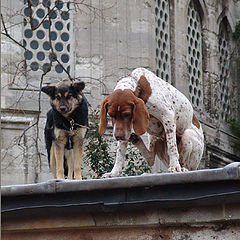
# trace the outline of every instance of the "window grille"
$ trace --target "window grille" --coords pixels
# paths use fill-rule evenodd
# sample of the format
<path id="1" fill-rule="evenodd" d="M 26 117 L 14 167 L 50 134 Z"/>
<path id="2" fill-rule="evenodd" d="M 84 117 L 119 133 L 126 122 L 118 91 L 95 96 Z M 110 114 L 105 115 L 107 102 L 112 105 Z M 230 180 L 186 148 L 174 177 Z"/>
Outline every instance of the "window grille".
<path id="1" fill-rule="evenodd" d="M 229 60 L 230 54 L 230 44 L 228 40 L 227 39 L 227 32 L 225 28 L 220 29 L 219 40 L 219 48 L 220 76 L 220 90 L 221 110 L 221 119 L 223 120 L 227 120 L 231 114 L 230 95 L 229 67 L 229 63 L 230 59 Z"/>
<path id="2" fill-rule="evenodd" d="M 171 70 L 170 61 L 170 46 L 169 15 L 169 5 L 167 0 L 156 0 L 155 3 L 155 16 L 156 26 L 155 30 L 156 38 L 156 72 L 157 76 L 158 76 L 168 82 L 170 81 L 170 68 Z"/>
<path id="3" fill-rule="evenodd" d="M 66 76 L 62 67 L 56 60 L 56 58 L 71 75 L 73 73 L 72 64 L 73 60 L 72 31 L 72 18 L 70 8 L 70 3 L 67 1 L 55 0 L 29 0 L 33 4 L 29 10 L 27 0 L 24 0 L 25 7 L 24 12 L 24 22 L 23 43 L 27 50 L 26 50 L 24 54 L 26 62 L 26 67 L 27 71 L 32 71 L 37 74 L 38 73 L 42 74 L 50 69 L 50 63 L 52 59 L 52 67 L 50 73 L 59 76 Z M 37 29 L 33 30 L 32 31 L 29 19 L 31 13 L 32 15 L 32 26 Z M 51 20 L 49 22 L 48 11 L 48 7 L 50 7 L 49 15 Z M 51 47 L 50 42 L 51 42 L 54 54 L 51 54 Z"/>
<path id="4" fill-rule="evenodd" d="M 188 72 L 190 81 L 189 82 L 189 87 L 190 99 L 195 109 L 201 110 L 203 100 L 202 87 L 202 29 L 200 15 L 194 6 L 192 1 L 191 1 L 188 8 L 187 25 L 187 35 L 188 47 L 187 54 Z"/>

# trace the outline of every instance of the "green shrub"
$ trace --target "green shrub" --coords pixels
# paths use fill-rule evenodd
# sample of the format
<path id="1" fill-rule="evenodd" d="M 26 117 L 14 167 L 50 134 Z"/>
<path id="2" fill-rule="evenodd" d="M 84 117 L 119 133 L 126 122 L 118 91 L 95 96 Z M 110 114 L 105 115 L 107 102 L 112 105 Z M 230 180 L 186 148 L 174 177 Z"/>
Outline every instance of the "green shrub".
<path id="1" fill-rule="evenodd" d="M 233 39 L 236 40 L 240 39 L 240 21 L 239 21 L 236 26 L 235 29 L 235 31 L 233 33 Z"/>
<path id="2" fill-rule="evenodd" d="M 97 178 L 101 177 L 104 173 L 111 171 L 111 170 L 113 166 L 114 159 L 112 154 L 111 153 L 110 147 L 106 138 L 98 133 L 98 126 L 99 128 L 98 121 L 98 115 L 99 111 L 97 110 L 96 110 L 89 116 L 90 122 L 88 133 L 87 135 L 88 143 L 86 146 L 86 157 L 87 163 L 90 167 L 93 172 L 95 173 Z"/>
<path id="3" fill-rule="evenodd" d="M 144 159 L 138 149 L 131 143 L 130 142 L 127 148 L 126 159 L 126 165 L 124 170 L 123 173 L 124 176 L 129 176 L 140 175 L 144 173 L 151 173 L 151 169 L 148 164 Z"/>
<path id="4" fill-rule="evenodd" d="M 230 119 L 232 120 L 228 120 L 227 122 L 230 126 L 232 128 L 233 132 L 234 133 L 238 136 L 240 137 L 240 122 L 234 119 Z"/>

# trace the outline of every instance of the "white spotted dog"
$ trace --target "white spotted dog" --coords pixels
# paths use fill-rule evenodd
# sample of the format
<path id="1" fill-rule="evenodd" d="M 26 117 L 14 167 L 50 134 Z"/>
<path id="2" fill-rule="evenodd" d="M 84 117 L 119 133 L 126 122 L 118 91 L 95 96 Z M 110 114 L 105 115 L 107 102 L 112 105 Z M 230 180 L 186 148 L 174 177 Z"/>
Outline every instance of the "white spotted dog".
<path id="1" fill-rule="evenodd" d="M 113 92 L 103 100 L 101 105 L 99 133 L 103 134 L 107 127 L 107 112 L 111 118 L 113 125 L 113 134 L 118 143 L 116 159 L 115 164 L 111 172 L 105 174 L 104 177 L 114 177 L 120 175 L 124 164 L 127 145 L 128 141 L 132 141 L 134 145 L 138 148 L 151 167 L 154 163 L 156 154 L 162 162 L 167 166 L 169 171 L 173 172 L 177 172 L 197 169 L 199 165 L 203 152 L 204 146 L 204 138 L 201 126 L 188 99 L 179 91 L 171 85 L 161 79 L 151 72 L 144 68 L 137 68 L 129 75 L 121 79 L 117 84 Z M 149 146 L 147 148 L 139 136 L 147 131 L 149 135 Z M 132 133 L 132 127 L 135 133 Z"/>

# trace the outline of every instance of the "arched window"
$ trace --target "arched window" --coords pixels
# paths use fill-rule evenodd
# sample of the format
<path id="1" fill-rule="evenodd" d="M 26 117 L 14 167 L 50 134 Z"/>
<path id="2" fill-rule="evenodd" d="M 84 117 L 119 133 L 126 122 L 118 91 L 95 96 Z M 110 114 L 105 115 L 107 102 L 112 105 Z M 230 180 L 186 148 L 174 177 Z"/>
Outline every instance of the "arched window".
<path id="1" fill-rule="evenodd" d="M 190 81 L 189 82 L 189 88 L 190 100 L 194 108 L 200 110 L 202 109 L 203 98 L 202 83 L 202 27 L 201 20 L 199 12 L 196 7 L 195 1 L 191 1 L 188 7 L 187 16 L 187 36 L 188 46 L 187 55 L 188 73 Z"/>
<path id="2" fill-rule="evenodd" d="M 224 18 L 221 23 L 220 25 L 219 34 L 218 41 L 219 39 L 218 49 L 219 47 L 219 55 L 220 77 L 220 89 L 221 111 L 221 118 L 222 120 L 226 120 L 230 118 L 232 112 L 230 99 L 231 97 L 231 91 L 232 89 L 231 84 L 229 66 L 230 68 L 230 48 L 231 50 L 230 41 L 230 28 L 229 26 L 226 18 Z"/>
<path id="3" fill-rule="evenodd" d="M 164 80 L 169 82 L 170 80 L 170 68 L 171 70 L 170 61 L 170 37 L 169 16 L 169 4 L 167 0 L 155 0 L 156 5 L 155 8 L 155 16 L 156 26 L 155 30 L 156 38 L 156 72 L 157 76 L 158 76 Z"/>

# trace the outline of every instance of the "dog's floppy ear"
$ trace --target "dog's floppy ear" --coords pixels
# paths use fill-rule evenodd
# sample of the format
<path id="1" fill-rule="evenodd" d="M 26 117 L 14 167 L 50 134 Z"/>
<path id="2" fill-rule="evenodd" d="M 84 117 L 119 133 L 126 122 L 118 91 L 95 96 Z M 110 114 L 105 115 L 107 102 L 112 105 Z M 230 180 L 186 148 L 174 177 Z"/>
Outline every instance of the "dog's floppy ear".
<path id="1" fill-rule="evenodd" d="M 75 81 L 72 86 L 73 86 L 73 87 L 77 93 L 81 92 L 85 87 L 85 83 L 82 81 Z"/>
<path id="2" fill-rule="evenodd" d="M 108 101 L 108 97 L 106 97 L 103 101 L 101 105 L 100 114 L 100 123 L 98 132 L 102 135 L 106 131 L 107 125 L 107 113 Z"/>
<path id="3" fill-rule="evenodd" d="M 134 104 L 133 109 L 133 128 L 135 132 L 137 135 L 141 135 L 145 133 L 147 131 L 149 120 L 149 114 L 147 109 L 143 100 L 139 98 L 137 98 Z"/>
<path id="4" fill-rule="evenodd" d="M 54 98 L 55 92 L 55 86 L 53 86 L 49 85 L 49 86 L 42 87 L 41 91 L 45 93 L 52 98 Z"/>

